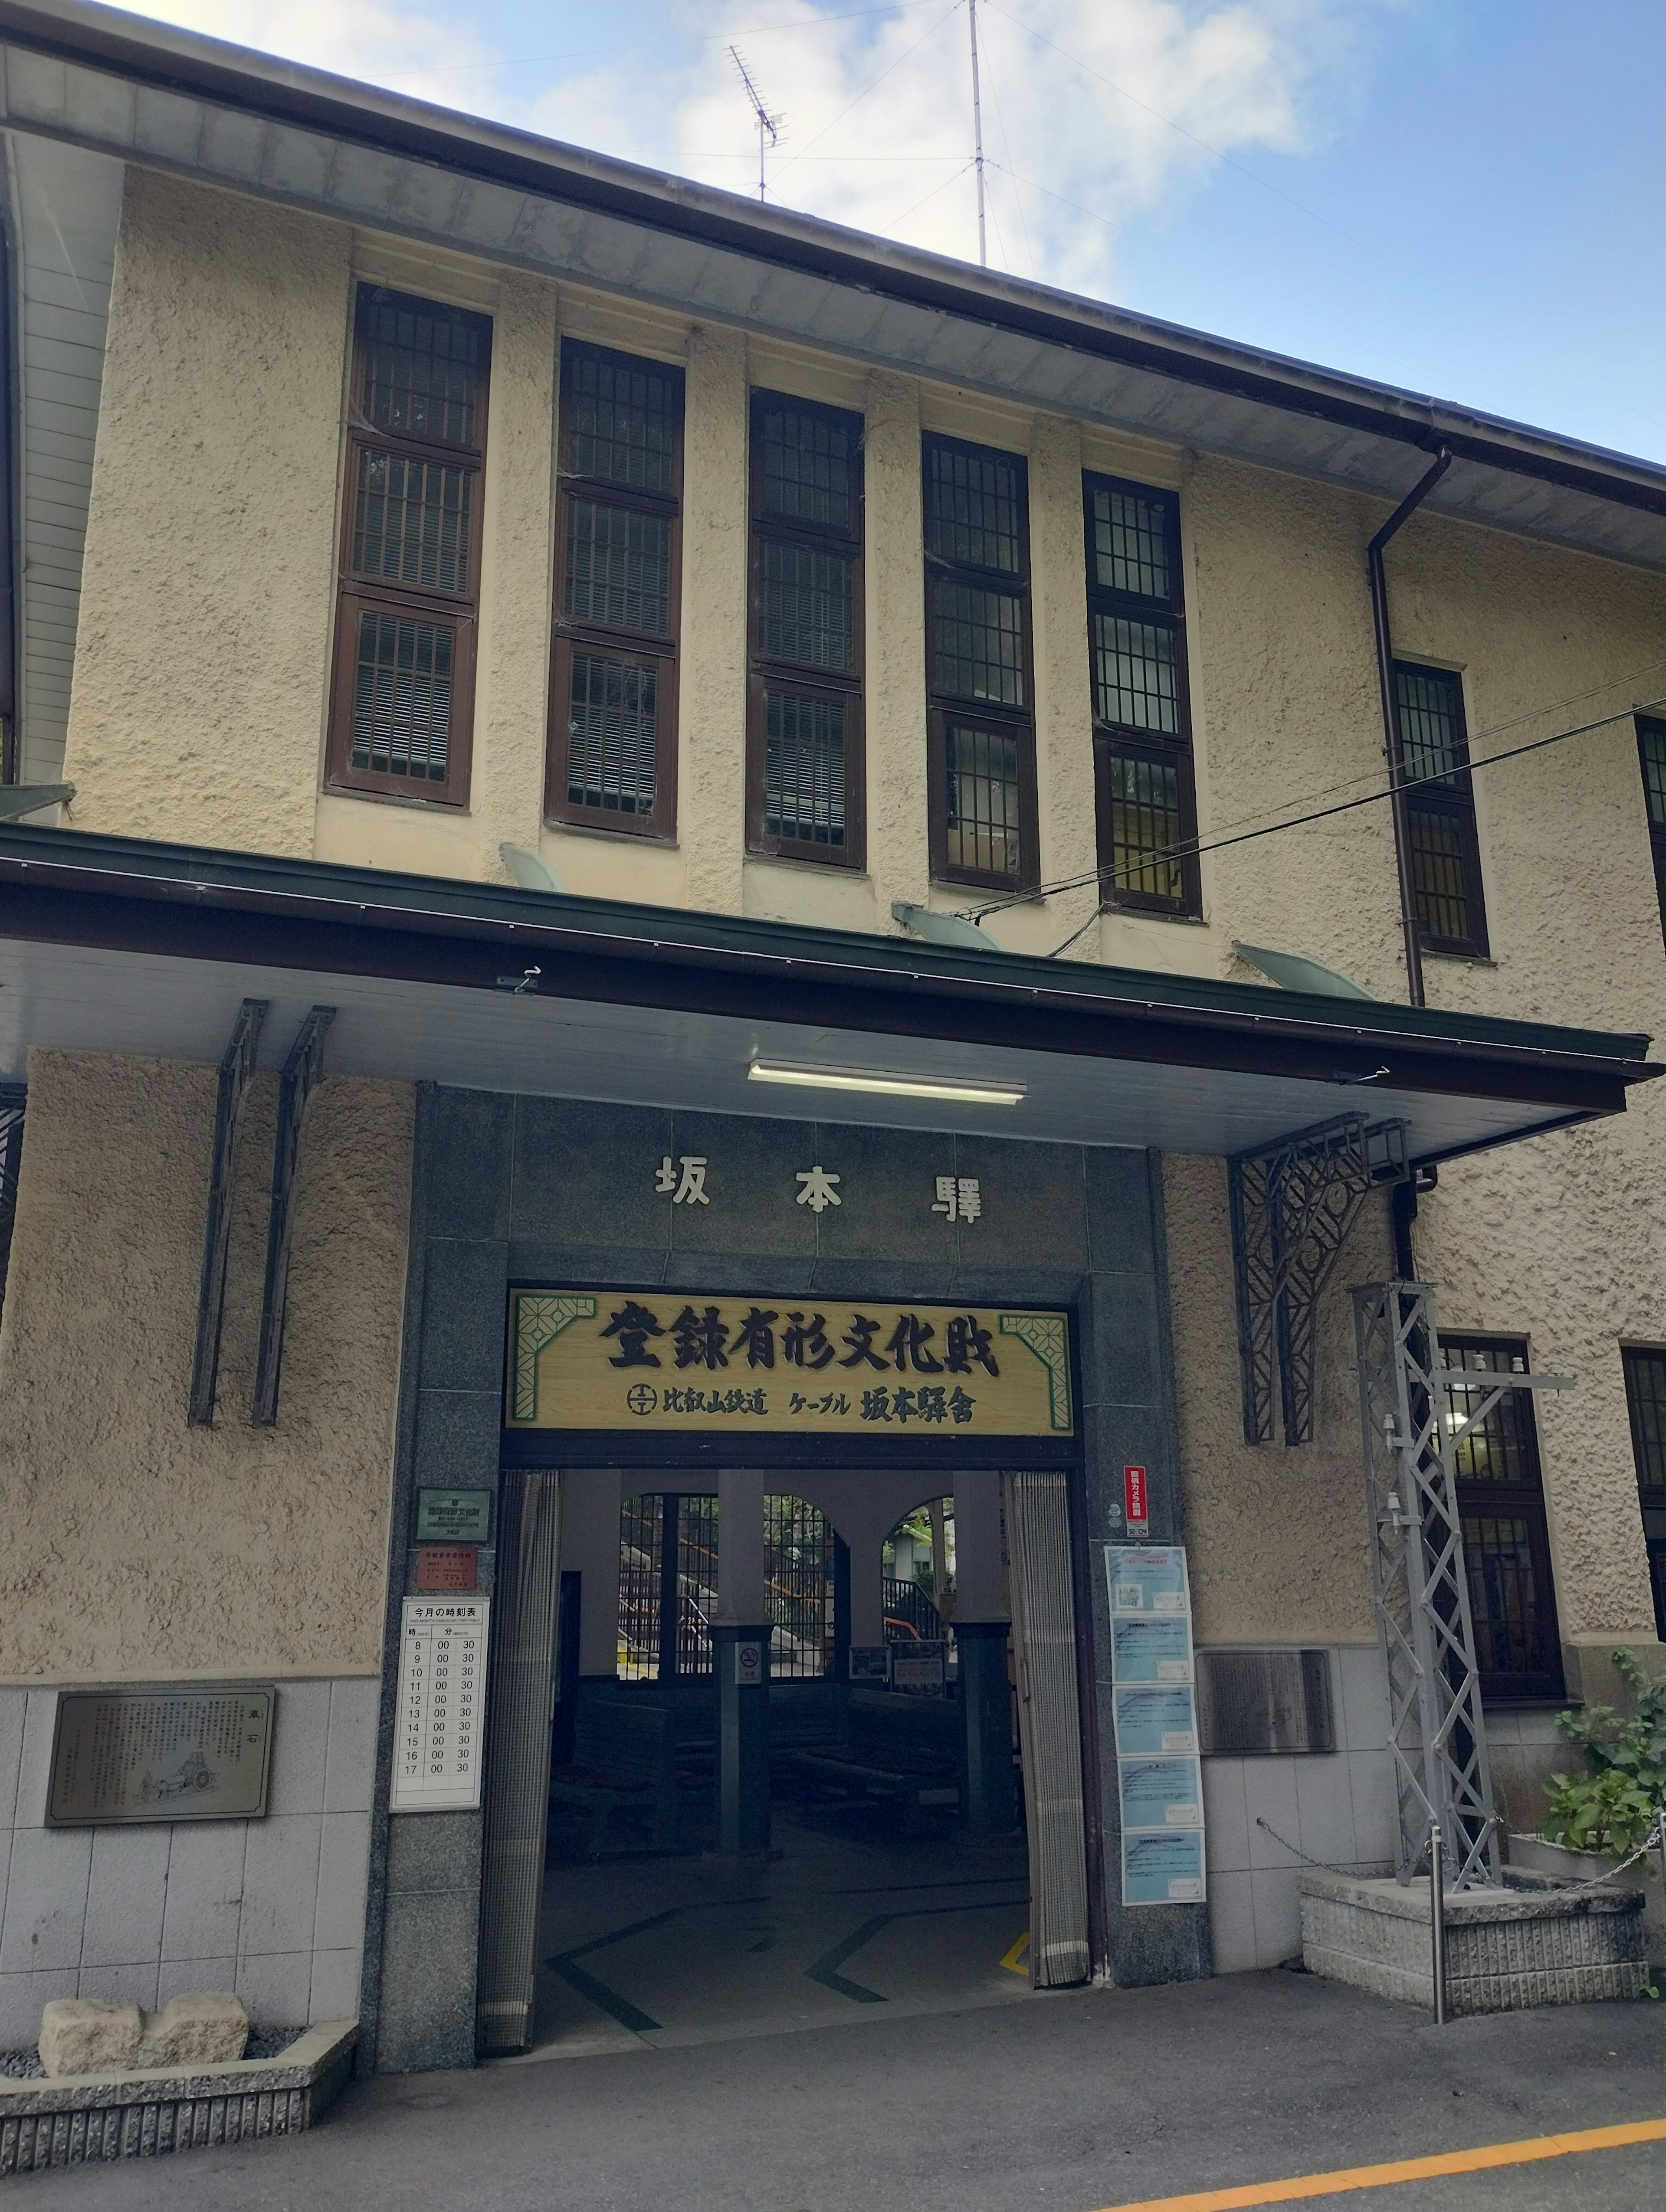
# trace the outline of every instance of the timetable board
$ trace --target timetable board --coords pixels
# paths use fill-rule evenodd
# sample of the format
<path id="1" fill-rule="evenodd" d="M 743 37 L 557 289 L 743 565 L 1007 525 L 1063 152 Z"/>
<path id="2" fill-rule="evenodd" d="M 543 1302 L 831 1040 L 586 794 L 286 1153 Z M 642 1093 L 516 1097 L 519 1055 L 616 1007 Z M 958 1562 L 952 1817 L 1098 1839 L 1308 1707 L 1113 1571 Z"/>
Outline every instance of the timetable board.
<path id="1" fill-rule="evenodd" d="M 406 1596 L 402 1606 L 396 1733 L 389 1808 L 391 1812 L 477 1808 L 480 1802 L 489 1601 Z"/>

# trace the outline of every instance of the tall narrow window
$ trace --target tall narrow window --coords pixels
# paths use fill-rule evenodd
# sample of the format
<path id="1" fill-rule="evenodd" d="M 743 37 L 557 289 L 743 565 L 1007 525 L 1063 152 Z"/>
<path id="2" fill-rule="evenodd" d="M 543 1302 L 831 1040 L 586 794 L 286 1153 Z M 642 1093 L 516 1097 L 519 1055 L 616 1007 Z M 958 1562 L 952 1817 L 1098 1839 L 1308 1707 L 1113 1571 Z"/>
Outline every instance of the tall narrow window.
<path id="1" fill-rule="evenodd" d="M 1015 891 L 1036 882 L 1038 877 L 1026 463 L 1020 456 L 930 434 L 923 440 L 927 682 L 931 756 L 929 802 L 934 875 L 946 880 Z"/>
<path id="2" fill-rule="evenodd" d="M 1637 722 L 1639 748 L 1650 831 L 1657 894 L 1662 916 L 1663 932 L 1666 933 L 1666 721 L 1640 716 Z"/>
<path id="3" fill-rule="evenodd" d="M 1666 1350 L 1626 1348 L 1622 1353 L 1628 1407 L 1657 1633 L 1666 1640 Z"/>
<path id="4" fill-rule="evenodd" d="M 1408 793 L 1405 803 L 1414 899 L 1422 943 L 1432 951 L 1484 957 L 1488 951 L 1473 791 L 1461 679 L 1455 672 L 1395 661 L 1395 682 L 1402 777 L 1419 787 Z"/>
<path id="5" fill-rule="evenodd" d="M 1177 502 L 1174 493 L 1096 475 L 1084 477 L 1087 598 L 1102 896 L 1105 903 L 1170 914 L 1197 915 L 1201 910 Z"/>
<path id="6" fill-rule="evenodd" d="M 676 368 L 569 341 L 562 352 L 557 563 L 546 813 L 554 821 L 639 836 L 670 837 L 675 829 L 675 740 L 680 574 L 680 509 L 684 377 Z"/>
<path id="7" fill-rule="evenodd" d="M 375 287 L 358 289 L 327 783 L 334 788 L 460 805 L 467 803 L 491 324 L 484 317 Z"/>
<path id="8" fill-rule="evenodd" d="M 861 574 L 861 416 L 768 392 L 757 392 L 751 408 L 751 632 L 748 744 L 748 843 L 753 851 L 851 867 L 863 866 L 862 623 Z"/>
<path id="9" fill-rule="evenodd" d="M 1563 1695 L 1563 1674 L 1532 1393 L 1513 1389 L 1456 1446 L 1456 1491 L 1482 1696 L 1486 1703 L 1555 1699 Z M 1526 1348 L 1519 1340 L 1441 1337 L 1445 1366 L 1474 1370 L 1480 1376 L 1527 1370 Z M 1452 1413 L 1462 1419 L 1476 1402 L 1464 1384 L 1448 1386 Z"/>

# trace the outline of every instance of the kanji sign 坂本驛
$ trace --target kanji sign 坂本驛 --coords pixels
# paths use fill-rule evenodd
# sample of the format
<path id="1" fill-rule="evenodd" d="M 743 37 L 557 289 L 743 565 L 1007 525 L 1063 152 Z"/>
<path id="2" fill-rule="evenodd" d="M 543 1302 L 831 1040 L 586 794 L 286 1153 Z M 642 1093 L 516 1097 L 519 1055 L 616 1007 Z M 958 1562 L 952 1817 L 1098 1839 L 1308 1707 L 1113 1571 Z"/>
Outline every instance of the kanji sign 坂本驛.
<path id="1" fill-rule="evenodd" d="M 669 1435 L 719 1430 L 877 1436 L 1071 1436 L 1074 1431 L 1067 1315 L 1059 1312 L 675 1292 L 525 1289 L 513 1293 L 508 1415 L 509 1426 L 566 1430 L 653 1431 Z"/>

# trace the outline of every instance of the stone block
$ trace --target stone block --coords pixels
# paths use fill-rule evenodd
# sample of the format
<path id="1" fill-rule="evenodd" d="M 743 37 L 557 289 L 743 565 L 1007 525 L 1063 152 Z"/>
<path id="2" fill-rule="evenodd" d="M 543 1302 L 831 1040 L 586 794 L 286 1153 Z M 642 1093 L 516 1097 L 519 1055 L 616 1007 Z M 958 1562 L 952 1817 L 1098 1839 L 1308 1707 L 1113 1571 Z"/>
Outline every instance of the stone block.
<path id="1" fill-rule="evenodd" d="M 145 2018 L 136 2002 L 106 1999 L 74 1998 L 51 2000 L 43 2008 L 38 2047 L 41 2063 L 48 2077 L 121 2072 L 139 2065 Z"/>
<path id="2" fill-rule="evenodd" d="M 184 1992 L 173 1996 L 161 2011 L 144 2014 L 139 2063 L 149 2067 L 216 2065 L 242 2059 L 250 2030 L 250 2016 L 240 1998 L 228 1990 Z"/>

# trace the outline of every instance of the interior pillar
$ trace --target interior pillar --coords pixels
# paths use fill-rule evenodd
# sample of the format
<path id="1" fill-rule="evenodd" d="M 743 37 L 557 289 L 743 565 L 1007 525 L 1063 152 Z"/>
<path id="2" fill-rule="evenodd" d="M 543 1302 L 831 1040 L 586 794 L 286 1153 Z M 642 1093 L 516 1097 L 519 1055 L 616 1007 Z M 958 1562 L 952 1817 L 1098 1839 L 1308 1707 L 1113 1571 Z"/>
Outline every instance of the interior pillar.
<path id="1" fill-rule="evenodd" d="M 725 1469 L 718 1474 L 717 1596 L 711 1628 L 717 1692 L 717 1848 L 725 1853 L 766 1850 L 770 1844 L 768 1680 L 770 1631 L 765 1602 L 764 1476 L 757 1471 Z"/>

